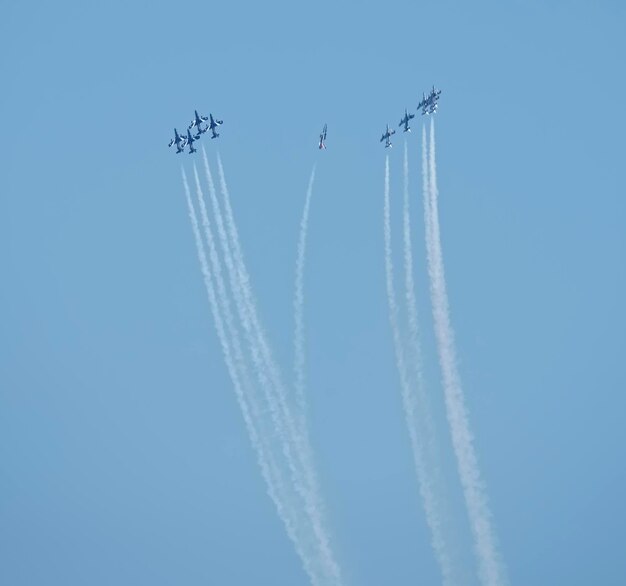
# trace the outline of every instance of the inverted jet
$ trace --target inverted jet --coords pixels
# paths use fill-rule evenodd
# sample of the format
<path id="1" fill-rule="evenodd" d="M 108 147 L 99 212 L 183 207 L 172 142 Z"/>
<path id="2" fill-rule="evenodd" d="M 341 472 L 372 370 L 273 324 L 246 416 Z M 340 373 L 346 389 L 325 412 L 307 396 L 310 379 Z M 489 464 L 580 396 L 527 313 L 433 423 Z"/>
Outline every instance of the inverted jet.
<path id="1" fill-rule="evenodd" d="M 195 136 L 196 139 L 200 138 L 201 134 L 207 132 L 208 126 L 203 128 L 202 124 L 208 120 L 208 117 L 197 114 L 199 113 L 195 109 L 194 113 L 194 117 L 187 129 L 197 128 L 197 133 Z"/>
<path id="2" fill-rule="evenodd" d="M 215 129 L 219 126 L 223 124 L 223 120 L 215 120 L 212 115 L 211 113 L 210 115 L 210 121 L 207 127 L 207 130 L 211 130 L 212 134 L 211 138 L 213 139 L 219 137 L 219 133 L 217 133 Z"/>
<path id="3" fill-rule="evenodd" d="M 194 113 L 195 115 L 187 129 L 191 129 L 197 126 L 199 128 L 204 121 L 205 123 L 208 119 L 208 117 L 204 116 L 198 114 L 197 110 L 195 110 Z"/>
<path id="4" fill-rule="evenodd" d="M 397 131 L 393 130 L 390 130 L 388 124 L 386 126 L 386 131 L 382 136 L 380 140 L 380 142 L 385 141 L 385 148 L 393 147 L 390 138 Z"/>
<path id="5" fill-rule="evenodd" d="M 327 130 L 327 124 L 325 124 L 322 133 L 320 134 L 319 143 L 319 149 L 326 149 L 325 140 L 326 140 Z"/>
<path id="6" fill-rule="evenodd" d="M 193 148 L 193 143 L 197 140 L 199 139 L 192 137 L 190 130 L 189 128 L 187 132 L 186 144 L 190 145 L 189 146 L 189 150 L 188 153 L 191 154 L 197 151 L 197 149 Z"/>
<path id="7" fill-rule="evenodd" d="M 169 142 L 168 147 L 170 147 L 175 144 L 177 148 L 176 153 L 180 153 L 184 151 L 184 148 L 187 143 L 187 139 L 183 136 L 179 135 L 176 128 L 174 129 L 175 133 L 174 138 Z"/>
<path id="8" fill-rule="evenodd" d="M 404 126 L 404 132 L 409 132 L 412 130 L 411 129 L 408 124 L 411 119 L 415 117 L 415 115 L 413 114 L 408 114 L 408 112 L 405 108 L 405 113 L 404 117 L 400 120 L 399 127 Z"/>

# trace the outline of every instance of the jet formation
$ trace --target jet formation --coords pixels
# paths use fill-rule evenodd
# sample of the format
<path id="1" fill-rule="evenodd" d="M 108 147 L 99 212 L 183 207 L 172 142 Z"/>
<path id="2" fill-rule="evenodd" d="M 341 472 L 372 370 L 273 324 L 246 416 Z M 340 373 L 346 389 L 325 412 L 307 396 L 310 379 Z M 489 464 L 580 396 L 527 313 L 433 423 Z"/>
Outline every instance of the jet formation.
<path id="1" fill-rule="evenodd" d="M 202 134 L 210 130 L 212 140 L 221 136 L 216 131 L 217 127 L 223 124 L 223 120 L 214 119 L 211 112 L 208 117 L 198 114 L 197 109 L 194 113 L 194 117 L 188 127 L 186 135 L 178 133 L 176 127 L 174 130 L 174 138 L 169 142 L 168 147 L 176 144 L 176 154 L 184 152 L 185 147 L 189 146 L 188 154 L 192 154 L 198 150 L 193 147 L 193 143 L 199 140 Z M 192 135 L 191 130 L 196 128 L 196 134 Z"/>
<path id="2" fill-rule="evenodd" d="M 422 111 L 422 115 L 428 115 L 436 113 L 438 107 L 437 103 L 442 90 L 436 90 L 435 86 L 433 86 L 431 91 L 427 97 L 423 94 L 422 100 L 420 102 L 417 107 L 418 111 L 421 107 Z"/>
<path id="3" fill-rule="evenodd" d="M 193 147 L 193 143 L 199 140 L 202 134 L 211 131 L 211 139 L 219 138 L 219 133 L 215 130 L 224 122 L 214 118 L 210 112 L 208 117 L 200 114 L 195 109 L 194 116 L 189 125 L 186 133 L 179 134 L 178 130 L 174 128 L 174 137 L 169 141 L 168 147 L 176 145 L 176 153 L 184 152 L 185 147 L 189 146 L 189 154 L 193 154 L 197 149 Z M 441 90 L 437 90 L 434 85 L 427 97 L 423 92 L 422 97 L 417 106 L 417 111 L 424 115 L 431 115 L 437 112 Z M 411 131 L 409 123 L 416 115 L 405 110 L 405 114 L 401 119 L 399 125 L 405 133 Z M 396 131 L 387 124 L 385 133 L 381 137 L 380 142 L 385 142 L 385 148 L 392 147 L 391 137 Z M 326 150 L 327 124 L 325 124 L 319 136 L 318 149 Z M 190 133 L 195 128 L 195 134 Z"/>
<path id="4" fill-rule="evenodd" d="M 422 115 L 428 115 L 436 113 L 438 106 L 438 101 L 442 90 L 437 90 L 434 85 L 428 96 L 423 94 L 422 99 L 417 106 L 417 110 L 422 110 Z M 410 132 L 411 130 L 409 123 L 410 120 L 415 117 L 415 114 L 410 114 L 406 108 L 405 110 L 405 114 L 401 120 L 400 119 L 399 127 L 403 127 L 403 132 Z M 380 142 L 385 141 L 385 148 L 393 147 L 390 138 L 395 132 L 395 130 L 390 130 L 387 124 L 386 132 L 381 137 Z"/>

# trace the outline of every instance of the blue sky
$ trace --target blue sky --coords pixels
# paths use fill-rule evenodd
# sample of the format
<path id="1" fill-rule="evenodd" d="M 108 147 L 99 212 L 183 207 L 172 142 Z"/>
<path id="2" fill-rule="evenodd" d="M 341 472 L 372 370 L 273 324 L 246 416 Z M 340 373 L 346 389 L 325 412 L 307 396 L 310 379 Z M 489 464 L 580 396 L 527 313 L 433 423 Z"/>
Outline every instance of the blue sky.
<path id="1" fill-rule="evenodd" d="M 0 581 L 4 584 L 304 584 L 308 581 L 267 497 L 232 391 L 206 303 L 180 180 L 181 158 L 189 171 L 192 158 L 166 149 L 174 126 L 185 127 L 196 108 L 224 118 L 221 140 L 207 144 L 212 162 L 219 146 L 261 315 L 285 373 L 291 365 L 293 274 L 299 221 L 311 167 L 318 162 L 310 219 L 306 291 L 308 393 L 312 439 L 336 551 L 348 585 L 439 583 L 421 507 L 402 413 L 385 297 L 382 226 L 384 151 L 377 140 L 433 83 L 443 89 L 437 127 L 441 227 L 453 324 L 475 443 L 511 584 L 623 584 L 626 579 L 625 541 L 624 400 L 626 192 L 622 169 L 626 89 L 623 73 L 625 6 L 617 2 L 525 2 L 247 3 L 108 2 L 106 6 L 63 2 L 5 3 L 0 26 L 2 141 L 0 145 L 0 257 L 3 274 L 0 349 Z M 419 186 L 419 132 L 408 137 L 414 210 L 414 248 L 429 390 L 442 400 L 427 290 Z M 399 229 L 402 137 L 397 135 L 390 162 L 395 236 Z M 450 458 L 450 481 L 469 572 L 474 564 L 459 490 Z M 328 122 L 328 151 L 319 154 L 316 137 Z"/>

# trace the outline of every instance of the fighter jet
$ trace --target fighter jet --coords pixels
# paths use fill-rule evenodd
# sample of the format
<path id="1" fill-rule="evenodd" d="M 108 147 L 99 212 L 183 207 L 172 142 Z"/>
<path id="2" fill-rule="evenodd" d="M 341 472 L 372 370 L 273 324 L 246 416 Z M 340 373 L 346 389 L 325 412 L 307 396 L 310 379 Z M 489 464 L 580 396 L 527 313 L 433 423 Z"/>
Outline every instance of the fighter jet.
<path id="1" fill-rule="evenodd" d="M 210 116 L 210 121 L 207 127 L 207 131 L 209 128 L 212 132 L 212 134 L 211 138 L 213 139 L 219 137 L 219 132 L 218 134 L 215 130 L 219 125 L 223 124 L 223 120 L 214 120 L 214 119 L 211 113 Z"/>
<path id="2" fill-rule="evenodd" d="M 436 113 L 438 107 L 437 103 L 442 90 L 436 90 L 434 85 L 427 98 L 423 93 L 423 97 L 417 107 L 419 111 L 420 107 L 422 110 L 422 115 L 432 114 Z"/>
<path id="3" fill-rule="evenodd" d="M 322 133 L 320 134 L 319 145 L 319 149 L 326 149 L 325 140 L 326 140 L 327 130 L 327 124 L 325 124 Z"/>
<path id="4" fill-rule="evenodd" d="M 188 129 L 191 129 L 197 126 L 198 128 L 199 133 L 204 133 L 207 129 L 202 130 L 201 125 L 202 123 L 207 121 L 209 117 L 203 116 L 198 114 L 197 110 L 194 111 L 195 115 L 195 116 L 188 127 Z"/>
<path id="5" fill-rule="evenodd" d="M 173 139 L 169 142 L 168 147 L 171 147 L 175 143 L 177 148 L 176 153 L 180 153 L 184 151 L 184 148 L 187 143 L 187 139 L 183 136 L 179 135 L 175 127 L 175 135 Z"/>
<path id="6" fill-rule="evenodd" d="M 405 113 L 404 117 L 400 120 L 399 126 L 404 126 L 404 132 L 409 132 L 412 130 L 411 129 L 408 124 L 409 120 L 415 117 L 415 115 L 413 114 L 408 114 L 407 110 L 405 108 Z"/>
<path id="7" fill-rule="evenodd" d="M 189 146 L 189 150 L 188 153 L 191 154 L 197 151 L 197 149 L 193 148 L 193 143 L 197 140 L 199 139 L 192 137 L 190 130 L 189 128 L 187 132 L 186 144 L 190 145 Z"/>
<path id="8" fill-rule="evenodd" d="M 380 140 L 381 143 L 384 139 L 385 141 L 385 148 L 393 147 L 392 146 L 392 142 L 391 144 L 390 137 L 397 131 L 393 130 L 390 130 L 388 124 L 386 126 L 386 131 L 382 136 Z"/>

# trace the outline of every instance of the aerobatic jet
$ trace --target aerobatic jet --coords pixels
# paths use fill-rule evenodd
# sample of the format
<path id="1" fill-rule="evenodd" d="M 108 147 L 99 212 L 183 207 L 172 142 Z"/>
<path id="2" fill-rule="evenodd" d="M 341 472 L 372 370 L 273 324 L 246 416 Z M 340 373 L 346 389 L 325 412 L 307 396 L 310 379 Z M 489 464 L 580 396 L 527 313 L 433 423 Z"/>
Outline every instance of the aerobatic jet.
<path id="1" fill-rule="evenodd" d="M 198 114 L 197 110 L 194 110 L 195 116 L 188 127 L 189 130 L 197 126 L 199 134 L 206 132 L 206 127 L 204 130 L 200 127 L 202 123 L 207 121 L 209 117 L 203 116 Z"/>
<path id="2" fill-rule="evenodd" d="M 326 149 L 325 140 L 326 140 L 327 130 L 327 124 L 325 124 L 322 133 L 320 134 L 319 145 L 319 149 Z"/>
<path id="3" fill-rule="evenodd" d="M 185 147 L 187 143 L 187 139 L 183 136 L 179 135 L 175 127 L 175 135 L 173 139 L 169 142 L 168 147 L 170 147 L 175 144 L 177 148 L 176 153 L 180 153 L 184 151 L 184 147 Z"/>
<path id="4" fill-rule="evenodd" d="M 203 116 L 198 114 L 197 110 L 194 111 L 195 116 L 188 127 L 188 129 L 197 128 L 197 133 L 194 137 L 196 140 L 200 138 L 202 134 L 206 133 L 208 130 L 208 125 L 203 128 L 202 123 L 207 121 L 209 117 Z"/>
<path id="5" fill-rule="evenodd" d="M 399 126 L 404 126 L 404 132 L 409 132 L 412 130 L 411 129 L 408 124 L 410 119 L 414 118 L 416 116 L 413 114 L 408 114 L 407 110 L 405 108 L 405 113 L 404 117 L 400 120 Z"/>
<path id="6" fill-rule="evenodd" d="M 191 154 L 197 151 L 197 149 L 193 148 L 193 143 L 197 140 L 199 139 L 192 137 L 190 130 L 189 128 L 187 132 L 186 144 L 190 145 L 189 146 L 189 150 L 188 153 Z"/>
<path id="7" fill-rule="evenodd" d="M 219 133 L 217 133 L 215 129 L 220 125 L 223 124 L 223 120 L 215 120 L 212 115 L 211 113 L 210 116 L 210 121 L 207 127 L 207 131 L 209 128 L 212 132 L 212 134 L 211 138 L 213 139 L 219 137 Z"/>
<path id="8" fill-rule="evenodd" d="M 397 131 L 393 130 L 390 130 L 388 124 L 386 127 L 386 131 L 382 136 L 380 140 L 380 142 L 385 141 L 385 148 L 393 147 L 392 146 L 392 142 L 391 144 L 390 137 Z"/>
<path id="9" fill-rule="evenodd" d="M 436 90 L 434 85 L 427 98 L 423 93 L 423 97 L 417 107 L 419 111 L 420 107 L 422 110 L 422 115 L 432 114 L 436 113 L 438 107 L 437 103 L 442 90 Z"/>

